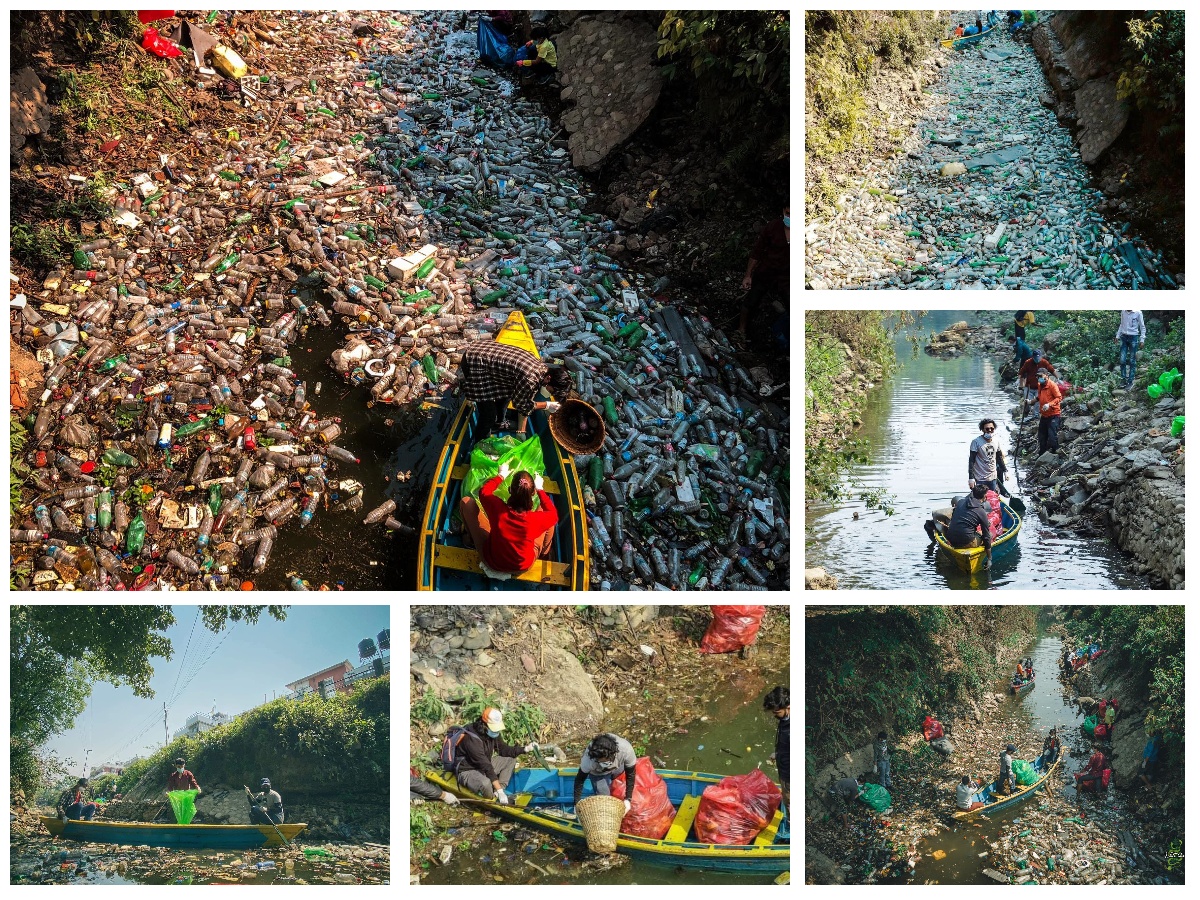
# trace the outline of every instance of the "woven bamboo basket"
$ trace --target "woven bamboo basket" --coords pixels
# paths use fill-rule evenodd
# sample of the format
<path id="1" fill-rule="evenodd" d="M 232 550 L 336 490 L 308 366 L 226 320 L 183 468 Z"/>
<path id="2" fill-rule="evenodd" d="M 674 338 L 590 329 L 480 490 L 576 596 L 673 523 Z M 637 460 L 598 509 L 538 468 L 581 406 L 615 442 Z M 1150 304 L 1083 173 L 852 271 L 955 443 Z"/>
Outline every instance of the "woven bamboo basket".
<path id="1" fill-rule="evenodd" d="M 583 829 L 589 850 L 595 853 L 615 853 L 621 823 L 625 814 L 624 801 L 618 798 L 606 795 L 594 795 L 582 799 L 576 806 L 576 814 Z"/>
<path id="2" fill-rule="evenodd" d="M 595 408 L 582 400 L 571 398 L 562 403 L 559 409 L 549 417 L 549 425 L 551 433 L 560 446 L 573 455 L 596 453 L 603 444 L 606 432 L 603 417 Z M 569 417 L 577 417 L 581 414 L 590 418 L 592 427 L 586 444 L 566 429 L 566 423 Z"/>

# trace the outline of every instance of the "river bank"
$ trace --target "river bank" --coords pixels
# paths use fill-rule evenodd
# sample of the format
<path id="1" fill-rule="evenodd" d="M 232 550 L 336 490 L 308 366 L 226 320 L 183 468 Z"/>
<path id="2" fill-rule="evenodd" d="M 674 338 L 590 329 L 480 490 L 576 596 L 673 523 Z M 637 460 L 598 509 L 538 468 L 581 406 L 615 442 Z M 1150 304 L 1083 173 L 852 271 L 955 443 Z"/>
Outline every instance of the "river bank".
<path id="1" fill-rule="evenodd" d="M 1168 869 L 1173 841 L 1182 839 L 1182 772 L 1165 773 L 1152 791 L 1135 778 L 1145 737 L 1141 724 L 1147 709 L 1143 685 L 1093 662 L 1087 676 L 1058 681 L 1064 629 L 1057 619 L 1072 615 L 1070 607 L 1044 620 L 1034 635 L 1017 631 L 985 661 L 983 682 L 959 699 L 926 707 L 944 726 L 954 748 L 948 757 L 935 752 L 916 729 L 886 730 L 891 757 L 892 807 L 877 814 L 861 803 L 852 803 L 850 832 L 841 828 L 828 790 L 835 780 L 851 775 L 872 783 L 873 746 L 864 742 L 830 760 L 814 759 L 806 772 L 806 883 L 1072 883 L 1076 884 L 1175 883 L 1182 877 L 1177 864 Z M 954 820 L 954 789 L 963 774 L 995 779 L 999 748 L 1012 741 L 1021 759 L 1035 759 L 1051 726 L 1057 728 L 1064 753 L 1059 769 L 1035 795 L 1012 807 L 975 820 Z M 1103 696 L 1118 696 L 1121 706 L 1114 742 L 1095 743 L 1079 726 L 1096 701 L 1080 696 L 1081 687 L 1101 691 Z M 1104 795 L 1080 795 L 1073 777 L 1096 748 L 1103 749 L 1114 771 L 1113 787 Z M 1034 687 L 1015 697 L 1007 689 L 1014 660 L 1031 656 L 1037 678 Z M 851 716 L 870 707 L 849 701 Z"/>
<path id="2" fill-rule="evenodd" d="M 758 766 L 774 780 L 779 775 L 767 758 L 773 750 L 775 726 L 762 709 L 762 698 L 772 687 L 790 683 L 789 612 L 785 607 L 768 607 L 753 646 L 743 653 L 700 654 L 697 646 L 712 618 L 704 607 L 413 607 L 410 637 L 413 715 L 409 747 L 411 766 L 427 768 L 447 729 L 490 703 L 502 707 L 510 730 L 528 725 L 530 730 L 507 736 L 510 741 L 536 740 L 557 746 L 570 767 L 596 732 L 611 731 L 629 739 L 639 757 L 648 756 L 655 768 L 743 775 Z M 622 856 L 598 857 L 566 841 L 483 813 L 469 804 L 453 808 L 436 802 L 413 808 L 410 879 L 424 883 L 548 883 L 553 879 L 590 883 L 674 883 L 684 875 Z M 687 870 L 688 883 L 729 883 L 740 875 Z M 424 715 L 430 693 L 451 706 L 430 716 Z M 532 757 L 521 757 L 522 768 L 537 766 Z"/>

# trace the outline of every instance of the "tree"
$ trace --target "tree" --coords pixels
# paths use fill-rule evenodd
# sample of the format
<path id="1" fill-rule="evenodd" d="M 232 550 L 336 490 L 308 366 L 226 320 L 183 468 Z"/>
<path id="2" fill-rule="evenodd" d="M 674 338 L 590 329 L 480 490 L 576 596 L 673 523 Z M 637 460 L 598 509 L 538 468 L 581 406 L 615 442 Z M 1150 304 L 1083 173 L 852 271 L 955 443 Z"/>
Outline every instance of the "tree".
<path id="1" fill-rule="evenodd" d="M 170 606 L 129 606 L 13 606 L 10 611 L 10 752 L 13 760 L 9 771 L 15 786 L 32 796 L 51 761 L 38 756 L 36 749 L 53 735 L 69 729 L 84 708 L 94 682 L 103 680 L 116 686 L 128 685 L 139 697 L 153 697 L 149 682 L 154 673 L 153 658 L 171 659 L 174 649 L 164 632 L 177 622 Z M 280 622 L 286 618 L 286 606 L 201 606 L 205 628 L 219 633 L 229 622 L 257 623 L 264 610 Z"/>

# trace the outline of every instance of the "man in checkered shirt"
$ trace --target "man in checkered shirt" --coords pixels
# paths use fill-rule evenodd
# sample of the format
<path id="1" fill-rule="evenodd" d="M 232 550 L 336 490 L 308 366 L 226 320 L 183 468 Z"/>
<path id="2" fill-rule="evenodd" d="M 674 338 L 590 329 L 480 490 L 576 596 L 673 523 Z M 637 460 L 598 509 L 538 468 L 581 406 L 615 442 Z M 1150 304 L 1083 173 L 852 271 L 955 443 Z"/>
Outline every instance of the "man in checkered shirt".
<path id="1" fill-rule="evenodd" d="M 563 366 L 549 367 L 538 358 L 522 349 L 493 341 L 481 341 L 466 345 L 460 365 L 461 381 L 464 395 L 477 406 L 477 434 L 491 433 L 501 420 L 507 405 L 511 403 L 518 416 L 516 432 L 524 434 L 528 415 L 535 409 L 544 409 L 553 414 L 559 407 L 559 401 L 540 402 L 534 399 L 544 385 L 557 400 L 566 399 L 571 389 L 570 375 Z"/>

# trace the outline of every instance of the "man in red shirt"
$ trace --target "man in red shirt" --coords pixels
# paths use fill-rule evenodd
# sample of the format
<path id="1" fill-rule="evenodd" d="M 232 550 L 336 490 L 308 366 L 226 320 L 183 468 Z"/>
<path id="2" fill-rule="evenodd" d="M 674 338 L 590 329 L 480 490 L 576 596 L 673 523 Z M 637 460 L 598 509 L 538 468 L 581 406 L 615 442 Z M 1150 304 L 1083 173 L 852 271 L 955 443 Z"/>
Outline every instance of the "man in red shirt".
<path id="1" fill-rule="evenodd" d="M 768 293 L 775 293 L 785 304 L 788 299 L 790 272 L 790 204 L 784 204 L 781 218 L 773 220 L 764 226 L 750 255 L 745 275 L 741 283 L 742 290 L 748 291 L 741 304 L 738 332 L 744 339 L 749 318 Z"/>
<path id="2" fill-rule="evenodd" d="M 168 777 L 167 786 L 167 791 L 185 790 L 193 789 L 202 794 L 201 789 L 196 780 L 194 774 L 185 768 L 185 760 L 181 757 L 174 761 L 175 768 Z"/>
<path id="3" fill-rule="evenodd" d="M 1045 371 L 1054 376 L 1058 375 L 1056 369 L 1040 349 L 1035 349 L 1031 358 L 1026 360 L 1022 365 L 1019 372 L 1019 378 L 1026 391 L 1025 398 L 1028 403 L 1036 400 L 1038 389 L 1037 372 Z"/>
<path id="4" fill-rule="evenodd" d="M 1086 790 L 1095 790 L 1099 787 L 1106 764 L 1105 755 L 1097 749 L 1092 755 L 1086 768 L 1081 772 L 1075 775 L 1079 788 Z"/>

